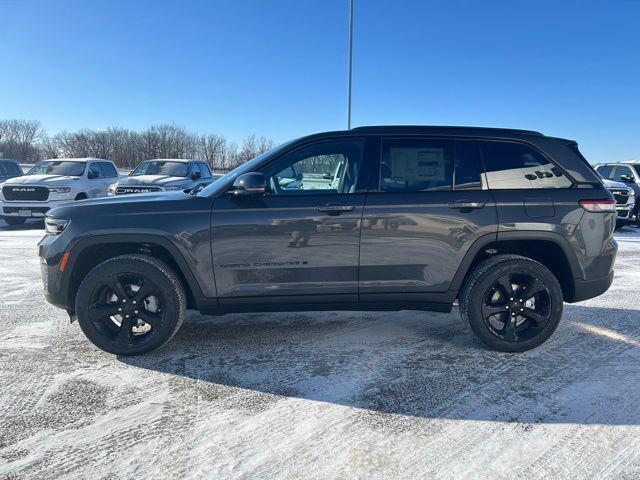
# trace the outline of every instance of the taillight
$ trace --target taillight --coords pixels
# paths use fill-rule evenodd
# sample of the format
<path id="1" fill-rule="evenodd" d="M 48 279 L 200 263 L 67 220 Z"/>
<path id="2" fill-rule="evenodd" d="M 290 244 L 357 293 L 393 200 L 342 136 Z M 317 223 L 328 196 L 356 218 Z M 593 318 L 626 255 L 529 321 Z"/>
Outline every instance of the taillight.
<path id="1" fill-rule="evenodd" d="M 615 208 L 616 200 L 608 198 L 606 199 L 583 199 L 579 201 L 580 205 L 587 211 L 596 213 L 603 212 L 616 212 Z"/>

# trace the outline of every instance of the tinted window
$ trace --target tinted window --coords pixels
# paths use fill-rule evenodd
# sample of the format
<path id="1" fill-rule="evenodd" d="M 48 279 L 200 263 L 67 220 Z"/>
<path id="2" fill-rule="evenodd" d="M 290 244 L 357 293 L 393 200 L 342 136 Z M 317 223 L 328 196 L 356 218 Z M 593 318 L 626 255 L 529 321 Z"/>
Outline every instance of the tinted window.
<path id="1" fill-rule="evenodd" d="M 86 164 L 83 162 L 52 160 L 45 161 L 42 161 L 35 165 L 26 175 L 55 175 L 76 176 L 78 177 L 83 176 Z"/>
<path id="2" fill-rule="evenodd" d="M 0 176 L 4 175 L 9 176 L 18 176 L 23 174 L 20 169 L 15 163 L 11 162 L 0 162 Z"/>
<path id="3" fill-rule="evenodd" d="M 559 168 L 536 150 L 524 144 L 513 142 L 487 141 L 480 141 L 483 159 L 489 188 L 496 189 L 518 189 L 567 188 L 573 184 Z"/>
<path id="4" fill-rule="evenodd" d="M 624 166 L 616 166 L 612 177 L 612 180 L 624 183 L 622 177 L 622 176 L 626 176 L 632 178 L 633 178 L 633 175 L 631 171 L 630 167 Z"/>
<path id="5" fill-rule="evenodd" d="M 609 179 L 612 170 L 612 166 L 604 165 L 600 165 L 602 166 L 596 166 L 596 170 L 599 175 L 603 178 L 605 179 Z"/>
<path id="6" fill-rule="evenodd" d="M 634 168 L 638 177 L 640 177 L 640 165 L 634 165 Z"/>
<path id="7" fill-rule="evenodd" d="M 476 190 L 487 189 L 486 181 L 484 177 L 482 163 L 478 146 L 475 141 L 455 140 L 454 175 L 454 189 L 458 190 L 465 189 L 471 189 Z"/>
<path id="8" fill-rule="evenodd" d="M 208 165 L 205 163 L 200 163 L 200 169 L 202 177 L 200 178 L 204 178 L 207 179 L 212 177 L 212 175 Z"/>
<path id="9" fill-rule="evenodd" d="M 283 195 L 287 194 L 322 193 L 331 194 L 355 192 L 363 153 L 364 142 L 359 140 L 337 140 L 317 143 L 299 150 L 287 155 L 268 168 L 263 172 L 267 176 L 271 193 Z"/>
<path id="10" fill-rule="evenodd" d="M 112 164 L 104 162 L 102 162 L 98 164 L 100 168 L 101 172 L 101 177 L 106 178 L 113 178 L 118 176 L 117 170 L 116 169 Z"/>
<path id="11" fill-rule="evenodd" d="M 415 191 L 450 190 L 452 181 L 452 142 L 447 140 L 417 139 L 385 139 L 382 143 L 382 154 L 380 170 L 380 190 L 385 191 Z"/>
<path id="12" fill-rule="evenodd" d="M 181 162 L 158 160 L 154 160 L 152 161 L 146 161 L 141 163 L 131 174 L 131 176 L 150 175 L 163 175 L 179 177 L 187 177 L 189 168 L 187 162 Z"/>

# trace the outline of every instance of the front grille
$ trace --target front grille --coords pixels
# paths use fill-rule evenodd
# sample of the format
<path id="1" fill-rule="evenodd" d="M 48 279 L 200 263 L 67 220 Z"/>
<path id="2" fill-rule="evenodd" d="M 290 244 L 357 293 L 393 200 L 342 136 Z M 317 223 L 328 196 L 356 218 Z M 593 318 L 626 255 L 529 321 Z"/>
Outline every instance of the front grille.
<path id="1" fill-rule="evenodd" d="M 1 190 L 6 201 L 44 201 L 48 200 L 49 194 L 49 190 L 47 187 L 39 186 L 17 185 L 5 185 Z"/>
<path id="2" fill-rule="evenodd" d="M 32 212 L 33 213 L 37 213 L 44 214 L 48 212 L 50 208 L 46 207 L 8 207 L 4 206 L 3 209 L 4 213 L 9 214 L 14 213 L 18 213 L 22 210 L 28 210 Z"/>
<path id="3" fill-rule="evenodd" d="M 161 191 L 161 188 L 157 187 L 134 186 L 136 187 L 116 187 L 116 194 L 119 195 L 126 194 L 143 193 L 156 192 Z"/>
<path id="4" fill-rule="evenodd" d="M 610 191 L 613 195 L 616 201 L 616 204 L 620 205 L 624 205 L 628 202 L 629 196 L 628 191 L 626 190 L 614 189 L 610 189 Z"/>

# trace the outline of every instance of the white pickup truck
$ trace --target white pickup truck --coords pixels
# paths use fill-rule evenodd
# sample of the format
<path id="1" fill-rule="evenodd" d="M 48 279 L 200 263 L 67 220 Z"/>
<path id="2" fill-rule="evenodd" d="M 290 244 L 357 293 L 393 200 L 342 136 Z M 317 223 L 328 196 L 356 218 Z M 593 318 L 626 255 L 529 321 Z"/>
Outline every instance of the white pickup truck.
<path id="1" fill-rule="evenodd" d="M 35 165 L 23 176 L 10 179 L 3 183 L 0 192 L 0 213 L 3 219 L 10 225 L 18 225 L 24 223 L 27 218 L 38 217 L 43 217 L 49 209 L 62 204 L 89 198 L 103 197 L 107 196 L 108 186 L 118 180 L 118 172 L 116 166 L 112 161 L 94 158 L 67 158 L 59 159 L 42 160 Z"/>

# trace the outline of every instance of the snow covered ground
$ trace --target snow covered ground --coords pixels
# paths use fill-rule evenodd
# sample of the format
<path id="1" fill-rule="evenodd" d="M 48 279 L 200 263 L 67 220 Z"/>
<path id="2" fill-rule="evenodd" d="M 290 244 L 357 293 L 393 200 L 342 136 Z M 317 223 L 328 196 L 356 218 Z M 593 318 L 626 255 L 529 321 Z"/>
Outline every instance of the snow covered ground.
<path id="1" fill-rule="evenodd" d="M 118 358 L 98 351 L 83 337 L 77 324 L 70 325 L 65 314 L 44 302 L 35 247 L 43 231 L 38 223 L 15 229 L 0 223 L 0 478 L 170 478 L 432 478 L 613 478 L 640 478 L 640 230 L 631 227 L 617 234 L 620 248 L 614 285 L 603 297 L 566 307 L 564 321 L 547 344 L 526 354 L 501 354 L 486 350 L 459 322 L 458 314 L 400 313 L 321 313 L 232 315 L 215 318 L 192 314 L 172 342 L 159 351 L 140 358 Z"/>

